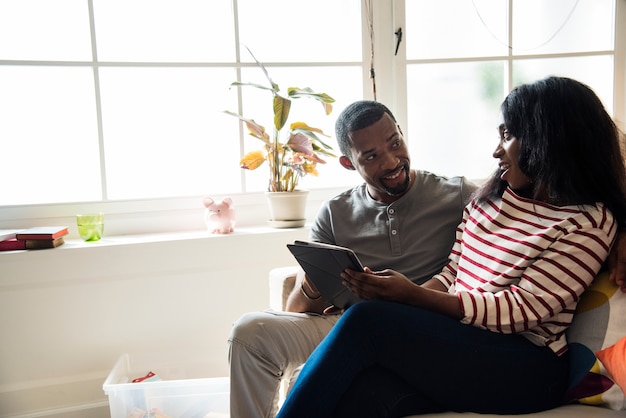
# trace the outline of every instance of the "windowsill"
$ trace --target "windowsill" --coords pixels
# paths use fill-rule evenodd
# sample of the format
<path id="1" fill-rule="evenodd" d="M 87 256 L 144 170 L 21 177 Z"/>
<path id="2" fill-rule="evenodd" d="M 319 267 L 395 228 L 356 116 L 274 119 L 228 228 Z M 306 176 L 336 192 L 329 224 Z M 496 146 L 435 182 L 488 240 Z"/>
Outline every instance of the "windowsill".
<path id="1" fill-rule="evenodd" d="M 74 238 L 66 239 L 64 244 L 58 247 L 49 249 L 4 251 L 0 252 L 0 256 L 19 253 L 26 253 L 41 252 L 53 250 L 64 251 L 80 249 L 91 249 L 115 246 L 134 245 L 141 245 L 155 243 L 165 243 L 179 241 L 210 240 L 211 239 L 245 239 L 253 236 L 272 234 L 272 235 L 281 234 L 290 235 L 294 232 L 302 232 L 307 234 L 310 227 L 310 223 L 306 223 L 303 227 L 293 228 L 275 228 L 267 226 L 258 226 L 235 228 L 234 232 L 227 234 L 214 234 L 207 231 L 189 231 L 125 235 L 109 236 L 104 236 L 100 241 L 88 242 Z"/>
<path id="2" fill-rule="evenodd" d="M 205 231 L 170 232 L 164 233 L 125 235 L 114 236 L 110 237 L 104 236 L 101 240 L 93 242 L 86 242 L 80 239 L 73 239 L 67 240 L 65 244 L 58 248 L 87 248 L 97 246 L 124 245 L 133 244 L 142 244 L 156 242 L 205 239 L 222 239 L 250 235 L 277 233 L 281 233 L 288 229 L 301 229 L 306 228 L 310 225 L 306 225 L 300 228 L 288 228 L 280 229 L 260 226 L 256 227 L 247 227 L 237 228 L 232 233 L 224 234 L 215 234 Z"/>

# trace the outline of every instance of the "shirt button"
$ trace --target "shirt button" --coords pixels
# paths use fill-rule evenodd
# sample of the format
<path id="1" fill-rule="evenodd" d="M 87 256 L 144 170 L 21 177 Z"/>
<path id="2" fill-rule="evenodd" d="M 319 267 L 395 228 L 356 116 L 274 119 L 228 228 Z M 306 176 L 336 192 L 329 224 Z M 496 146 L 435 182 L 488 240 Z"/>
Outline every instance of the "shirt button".
<path id="1" fill-rule="evenodd" d="M 388 210 L 389 215 L 390 214 L 394 214 L 395 213 L 395 209 L 391 208 Z"/>
<path id="2" fill-rule="evenodd" d="M 391 231 L 392 235 L 396 235 L 397 233 L 397 229 L 396 231 L 395 229 Z"/>

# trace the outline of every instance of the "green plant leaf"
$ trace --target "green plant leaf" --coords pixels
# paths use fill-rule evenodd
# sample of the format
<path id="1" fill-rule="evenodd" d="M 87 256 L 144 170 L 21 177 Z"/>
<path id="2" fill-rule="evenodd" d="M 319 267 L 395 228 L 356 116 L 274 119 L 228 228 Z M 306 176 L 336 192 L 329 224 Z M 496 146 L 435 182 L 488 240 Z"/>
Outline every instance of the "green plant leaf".
<path id="1" fill-rule="evenodd" d="M 230 86 L 232 87 L 236 86 L 241 87 L 254 87 L 260 89 L 274 92 L 275 90 L 272 88 L 262 85 L 254 83 L 242 82 L 232 82 Z"/>
<path id="2" fill-rule="evenodd" d="M 318 93 L 314 91 L 309 87 L 303 88 L 294 87 L 290 87 L 288 90 L 288 96 L 293 98 L 308 97 L 327 103 L 333 103 L 336 101 L 332 97 L 325 93 Z"/>
<path id="3" fill-rule="evenodd" d="M 303 169 L 306 174 L 309 174 L 314 176 L 318 176 L 319 174 L 316 167 L 317 164 L 315 163 L 311 163 L 305 162 L 302 166 Z"/>
<path id="4" fill-rule="evenodd" d="M 284 173 L 281 179 L 283 181 L 288 181 L 293 175 L 293 169 L 289 168 L 287 168 Z"/>
<path id="5" fill-rule="evenodd" d="M 291 104 L 291 100 L 275 94 L 273 102 L 274 118 L 274 124 L 277 131 L 281 130 L 285 124 L 288 118 L 290 110 Z"/>
<path id="6" fill-rule="evenodd" d="M 319 138 L 320 137 L 316 135 L 319 134 L 329 137 L 320 129 L 311 127 L 302 122 L 296 122 L 291 124 L 291 132 L 296 133 L 300 133 L 308 137 L 315 144 L 319 144 L 318 149 L 326 155 L 331 156 L 336 156 L 331 152 L 324 150 L 332 150 L 333 148 Z"/>
<path id="7" fill-rule="evenodd" d="M 332 148 L 328 147 L 326 149 L 319 146 L 317 143 L 313 142 L 312 145 L 313 148 L 315 153 L 319 153 L 327 156 L 336 158 L 336 156 L 332 151 L 331 153 Z"/>
<path id="8" fill-rule="evenodd" d="M 311 88 L 305 87 L 307 88 L 290 87 L 288 90 L 288 96 L 292 98 L 296 98 L 305 97 L 312 98 L 321 102 L 327 115 L 332 112 L 332 105 L 335 101 L 335 99 L 325 93 L 320 93 L 314 92 Z"/>
<path id="9" fill-rule="evenodd" d="M 327 137 L 330 135 L 326 135 L 321 129 L 309 126 L 304 122 L 293 122 L 290 126 L 290 130 L 295 131 L 297 130 L 300 131 L 316 132 Z"/>
<path id="10" fill-rule="evenodd" d="M 258 61 L 254 55 L 248 47 L 244 45 L 244 46 L 248 51 L 254 60 L 261 69 L 265 75 L 269 83 L 272 87 L 272 91 L 276 94 L 279 90 L 278 85 L 275 83 L 273 81 L 270 77 L 268 72 L 264 65 L 259 61 Z"/>
<path id="11" fill-rule="evenodd" d="M 224 113 L 235 117 L 239 119 L 244 122 L 247 128 L 250 133 L 250 135 L 261 140 L 267 144 L 269 144 L 270 140 L 269 134 L 265 130 L 263 126 L 257 123 L 252 119 L 246 118 L 236 113 L 229 111 L 225 110 Z"/>

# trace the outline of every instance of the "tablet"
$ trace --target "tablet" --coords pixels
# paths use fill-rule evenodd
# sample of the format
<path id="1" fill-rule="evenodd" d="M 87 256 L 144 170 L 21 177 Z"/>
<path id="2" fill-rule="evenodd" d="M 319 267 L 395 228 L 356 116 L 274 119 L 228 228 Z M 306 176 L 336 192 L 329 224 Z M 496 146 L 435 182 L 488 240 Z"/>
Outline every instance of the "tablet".
<path id="1" fill-rule="evenodd" d="M 325 302 L 340 309 L 344 309 L 361 300 L 342 284 L 340 274 L 347 268 L 362 272 L 364 269 L 356 254 L 349 248 L 323 243 L 300 241 L 296 241 L 292 244 L 287 244 L 287 246 L 309 278 L 317 288 Z"/>

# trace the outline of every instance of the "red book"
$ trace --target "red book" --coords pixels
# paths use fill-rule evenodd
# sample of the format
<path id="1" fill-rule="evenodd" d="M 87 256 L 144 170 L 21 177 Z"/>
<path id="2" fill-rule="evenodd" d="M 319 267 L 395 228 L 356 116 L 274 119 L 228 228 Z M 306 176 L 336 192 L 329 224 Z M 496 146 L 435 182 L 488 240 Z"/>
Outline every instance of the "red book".
<path id="1" fill-rule="evenodd" d="M 0 241 L 0 251 L 28 250 L 37 249 L 55 248 L 59 246 L 64 244 L 64 240 L 62 236 L 58 238 L 54 239 L 47 240 L 49 239 L 26 240 L 10 239 L 11 240 Z"/>
<path id="2" fill-rule="evenodd" d="M 22 241 L 15 239 L 7 239 L 9 240 L 0 241 L 0 251 L 5 251 L 22 250 L 27 249 L 25 245 L 26 241 Z"/>
<path id="3" fill-rule="evenodd" d="M 68 234 L 68 227 L 64 226 L 44 226 L 40 227 L 35 227 L 29 228 L 20 232 L 15 235 L 18 240 L 52 240 L 64 236 Z"/>

